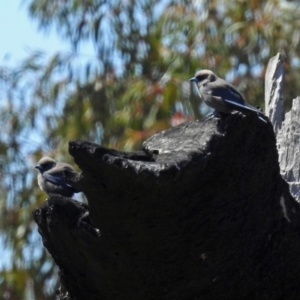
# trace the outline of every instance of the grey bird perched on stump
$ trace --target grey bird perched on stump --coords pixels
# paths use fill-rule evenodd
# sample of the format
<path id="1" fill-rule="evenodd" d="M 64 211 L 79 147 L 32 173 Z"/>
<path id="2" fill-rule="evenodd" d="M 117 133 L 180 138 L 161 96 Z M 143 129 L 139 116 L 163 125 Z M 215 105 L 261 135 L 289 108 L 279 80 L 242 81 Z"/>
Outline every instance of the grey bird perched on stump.
<path id="1" fill-rule="evenodd" d="M 38 161 L 38 164 L 34 167 L 40 171 L 37 178 L 40 189 L 49 195 L 52 194 L 58 194 L 67 197 L 72 197 L 74 193 L 78 193 L 78 191 L 65 181 L 65 175 L 68 173 L 75 173 L 75 171 L 71 165 L 64 163 L 58 163 L 53 159 L 49 157 L 44 157 Z"/>
<path id="2" fill-rule="evenodd" d="M 195 82 L 197 86 L 201 99 L 209 106 L 215 109 L 216 112 L 225 113 L 230 113 L 235 110 L 247 114 L 256 114 L 262 121 L 266 122 L 264 114 L 258 109 L 248 104 L 243 97 L 231 84 L 220 78 L 210 70 L 201 70 L 196 73 L 195 77 L 191 78 L 190 81 Z"/>

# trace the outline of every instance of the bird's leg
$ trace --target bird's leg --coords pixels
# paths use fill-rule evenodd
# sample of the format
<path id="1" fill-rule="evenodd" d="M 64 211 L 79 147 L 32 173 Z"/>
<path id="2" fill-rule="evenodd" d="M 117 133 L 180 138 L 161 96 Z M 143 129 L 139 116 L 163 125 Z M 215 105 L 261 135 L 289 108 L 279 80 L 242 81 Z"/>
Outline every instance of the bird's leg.
<path id="1" fill-rule="evenodd" d="M 204 121 L 207 121 L 213 118 L 214 117 L 214 113 L 210 113 L 205 116 Z"/>
<path id="2" fill-rule="evenodd" d="M 210 113 L 207 115 L 206 116 L 204 120 L 205 121 L 207 121 L 215 117 L 220 118 L 222 117 L 222 113 L 216 110 L 215 110 L 211 113 Z"/>

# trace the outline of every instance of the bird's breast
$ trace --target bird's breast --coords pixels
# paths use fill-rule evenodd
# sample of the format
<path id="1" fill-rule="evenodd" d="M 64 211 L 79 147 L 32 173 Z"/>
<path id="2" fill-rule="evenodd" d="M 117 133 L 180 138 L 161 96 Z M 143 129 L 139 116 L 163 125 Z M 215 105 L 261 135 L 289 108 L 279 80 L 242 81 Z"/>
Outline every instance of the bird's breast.
<path id="1" fill-rule="evenodd" d="M 41 190 L 44 191 L 45 191 L 44 181 L 42 177 L 42 174 L 39 173 L 37 177 L 38 184 Z"/>

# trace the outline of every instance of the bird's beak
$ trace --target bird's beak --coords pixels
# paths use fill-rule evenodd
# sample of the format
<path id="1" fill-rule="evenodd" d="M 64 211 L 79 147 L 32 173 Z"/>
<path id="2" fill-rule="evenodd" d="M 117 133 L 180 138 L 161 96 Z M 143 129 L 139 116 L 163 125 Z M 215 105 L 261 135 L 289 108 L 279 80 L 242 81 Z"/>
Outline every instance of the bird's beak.
<path id="1" fill-rule="evenodd" d="M 43 169 L 41 165 L 36 165 L 35 168 L 41 171 Z"/>
<path id="2" fill-rule="evenodd" d="M 189 81 L 194 82 L 198 82 L 198 79 L 195 77 L 193 77 L 189 79 Z"/>

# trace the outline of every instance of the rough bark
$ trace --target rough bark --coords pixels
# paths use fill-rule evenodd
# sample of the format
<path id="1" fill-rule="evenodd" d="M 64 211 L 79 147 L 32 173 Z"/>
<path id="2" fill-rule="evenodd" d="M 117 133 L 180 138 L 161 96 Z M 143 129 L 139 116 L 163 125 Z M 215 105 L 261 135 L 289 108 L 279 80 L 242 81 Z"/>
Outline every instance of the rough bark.
<path id="1" fill-rule="evenodd" d="M 290 192 L 297 201 L 300 202 L 300 156 L 299 152 L 300 144 L 299 134 L 300 130 L 300 99 L 299 97 L 293 100 L 293 104 L 291 110 L 284 116 L 284 102 L 283 98 L 284 72 L 284 66 L 281 53 L 278 53 L 277 55 L 270 59 L 267 69 L 265 83 L 265 108 L 266 114 L 269 118 L 273 126 L 275 133 L 277 136 L 277 145 L 279 156 L 280 171 L 282 176 L 289 184 Z"/>
<path id="2" fill-rule="evenodd" d="M 158 133 L 144 143 L 144 151 L 129 153 L 107 149 L 96 144 L 77 140 L 70 142 L 70 153 L 82 171 L 80 176 L 72 179 L 73 186 L 83 191 L 88 200 L 88 208 L 75 201 L 57 196 L 50 197 L 43 207 L 35 210 L 34 217 L 45 245 L 60 269 L 62 281 L 71 299 L 202 299 L 300 299 L 299 277 L 300 273 L 299 204 L 289 195 L 288 186 L 280 175 L 275 137 L 271 123 L 262 123 L 256 116 L 243 116 L 237 113 L 220 119 L 215 118 L 204 122 L 190 122 Z"/>
<path id="3" fill-rule="evenodd" d="M 300 145 L 300 97 L 297 97 L 293 102 L 291 110 L 285 115 L 285 120 L 280 131 L 279 132 L 277 138 L 277 144 L 279 156 L 280 168 L 281 173 L 283 178 L 289 183 L 290 191 L 294 198 L 299 202 L 300 200 L 300 151 L 299 153 Z"/>

